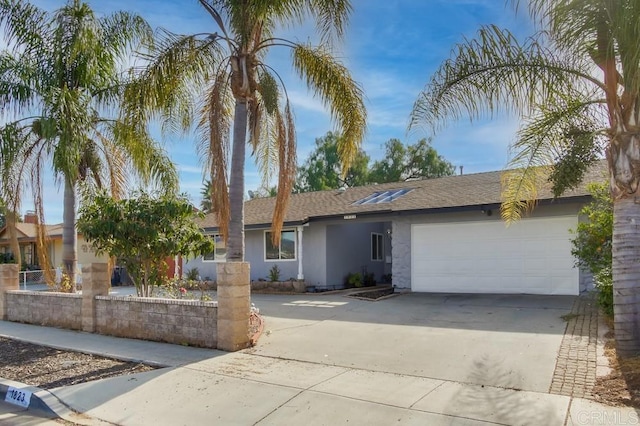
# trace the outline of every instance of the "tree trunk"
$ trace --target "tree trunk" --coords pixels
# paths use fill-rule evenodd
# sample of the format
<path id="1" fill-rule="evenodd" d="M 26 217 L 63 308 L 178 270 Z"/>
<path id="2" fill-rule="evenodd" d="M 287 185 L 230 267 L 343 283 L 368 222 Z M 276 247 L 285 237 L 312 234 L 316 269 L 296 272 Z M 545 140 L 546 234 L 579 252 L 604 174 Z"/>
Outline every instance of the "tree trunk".
<path id="1" fill-rule="evenodd" d="M 246 133 L 248 117 L 248 108 L 246 99 L 236 98 L 233 131 L 233 141 L 229 192 L 230 214 L 229 230 L 227 250 L 227 261 L 244 262 L 244 170 L 246 150 Z"/>
<path id="2" fill-rule="evenodd" d="M 76 193 L 75 184 L 71 183 L 65 178 L 63 214 L 62 244 L 63 248 L 62 253 L 62 261 L 65 272 L 72 281 L 72 291 L 76 292 L 76 276 L 75 276 L 77 264 L 77 243 L 76 220 Z"/>
<path id="3" fill-rule="evenodd" d="M 637 204 L 634 196 L 624 196 L 614 201 L 613 250 L 613 260 L 612 265 L 614 292 L 614 311 L 615 331 L 618 353 L 624 356 L 640 354 L 640 211 L 640 204 Z"/>
<path id="4" fill-rule="evenodd" d="M 5 217 L 6 226 L 8 231 L 9 237 L 10 248 L 15 262 L 18 266 L 18 270 L 20 270 L 22 265 L 22 261 L 16 226 L 17 220 L 17 213 L 11 210 L 7 210 Z"/>

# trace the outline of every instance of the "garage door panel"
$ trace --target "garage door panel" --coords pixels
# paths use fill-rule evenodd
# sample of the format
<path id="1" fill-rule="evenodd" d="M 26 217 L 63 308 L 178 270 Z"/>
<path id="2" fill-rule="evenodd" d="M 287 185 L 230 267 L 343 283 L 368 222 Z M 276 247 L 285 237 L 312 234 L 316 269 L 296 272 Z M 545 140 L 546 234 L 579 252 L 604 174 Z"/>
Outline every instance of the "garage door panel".
<path id="1" fill-rule="evenodd" d="M 551 218 L 525 219 L 507 228 L 502 221 L 491 221 L 436 224 L 416 224 L 412 226 L 411 258 L 412 262 L 412 289 L 416 291 L 439 292 L 560 294 L 578 294 L 578 271 L 573 266 L 569 230 L 577 226 L 577 216 Z"/>

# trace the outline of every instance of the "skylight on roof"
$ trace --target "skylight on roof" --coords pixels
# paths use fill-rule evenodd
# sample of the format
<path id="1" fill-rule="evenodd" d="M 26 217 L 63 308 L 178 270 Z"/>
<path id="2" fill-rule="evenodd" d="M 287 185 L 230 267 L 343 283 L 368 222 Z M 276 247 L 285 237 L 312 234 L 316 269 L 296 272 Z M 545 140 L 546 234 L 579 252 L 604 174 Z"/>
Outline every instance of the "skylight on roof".
<path id="1" fill-rule="evenodd" d="M 411 191 L 411 189 L 394 189 L 396 190 L 379 191 L 372 194 L 353 203 L 353 205 L 375 204 L 386 203 L 390 203 L 396 199 L 401 197 Z"/>

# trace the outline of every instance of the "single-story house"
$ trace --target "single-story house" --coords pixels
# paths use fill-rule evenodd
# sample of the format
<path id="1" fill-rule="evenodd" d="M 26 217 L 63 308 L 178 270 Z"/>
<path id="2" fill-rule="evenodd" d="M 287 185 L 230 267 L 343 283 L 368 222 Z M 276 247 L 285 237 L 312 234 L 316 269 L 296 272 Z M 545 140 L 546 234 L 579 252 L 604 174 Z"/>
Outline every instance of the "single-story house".
<path id="1" fill-rule="evenodd" d="M 510 226 L 500 219 L 502 171 L 489 172 L 298 194 L 292 194 L 285 217 L 280 246 L 271 245 L 270 226 L 276 198 L 253 199 L 245 202 L 245 258 L 251 265 L 251 280 L 265 279 L 274 265 L 279 267 L 281 279 L 301 279 L 317 288 L 341 288 L 347 274 L 358 272 L 373 273 L 377 281 L 390 277 L 395 288 L 417 292 L 553 294 L 576 295 L 587 288 L 591 278 L 577 267 L 571 252 L 571 229 L 575 229 L 579 220 L 579 211 L 591 198 L 586 189 L 586 182 L 606 181 L 605 166 L 602 162 L 589 172 L 583 184 L 554 200 L 548 187 L 540 191 L 537 206 L 531 215 Z M 184 270 L 197 267 L 202 278 L 216 279 L 216 262 L 226 261 L 224 243 L 218 235 L 215 214 L 208 214 L 200 225 L 217 242 L 215 252 L 189 261 Z"/>
<path id="2" fill-rule="evenodd" d="M 37 252 L 37 231 L 35 218 L 32 213 L 28 213 L 24 216 L 25 221 L 16 224 L 18 236 L 18 241 L 21 253 L 22 263 L 28 265 L 29 269 L 42 269 Z M 56 267 L 62 265 L 62 224 L 55 224 L 53 225 L 45 225 L 45 231 L 49 240 L 48 247 L 48 255 L 50 262 L 49 267 Z M 81 265 L 96 262 L 107 262 L 107 256 L 97 256 L 91 244 L 84 240 L 80 233 L 77 238 L 77 254 L 78 258 L 77 262 Z M 5 227 L 0 230 L 0 255 L 11 255 L 11 249 L 8 229 Z"/>

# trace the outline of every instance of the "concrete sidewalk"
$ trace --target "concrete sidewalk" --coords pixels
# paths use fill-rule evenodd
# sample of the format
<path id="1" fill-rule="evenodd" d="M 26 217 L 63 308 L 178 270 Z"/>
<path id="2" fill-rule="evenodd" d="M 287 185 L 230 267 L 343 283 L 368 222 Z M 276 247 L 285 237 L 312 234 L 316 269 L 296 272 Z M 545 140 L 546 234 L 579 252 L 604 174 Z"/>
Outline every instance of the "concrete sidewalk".
<path id="1" fill-rule="evenodd" d="M 234 353 L 134 340 L 5 322 L 0 322 L 0 335 L 64 349 L 70 349 L 128 360 L 143 361 L 166 367 L 154 371 L 38 392 L 38 398 L 62 418 L 81 424 L 158 425 L 207 425 L 211 424 L 264 425 L 402 424 L 429 425 L 478 425 L 482 424 L 527 425 L 639 424 L 640 420 L 635 410 L 607 407 L 589 400 L 535 390 L 519 390 L 503 386 L 484 384 L 450 378 L 457 374 L 447 374 L 440 377 L 405 373 L 412 369 L 378 363 L 368 368 L 369 359 L 358 352 L 349 352 L 352 358 L 330 359 L 319 352 L 317 360 L 298 356 L 298 352 L 275 352 L 272 344 L 286 337 L 284 330 L 308 329 L 311 322 L 317 327 L 310 329 L 317 340 L 332 341 L 325 333 L 333 333 L 336 320 L 352 318 L 361 321 L 371 316 L 371 304 L 358 302 L 322 310 L 327 318 L 285 318 L 276 308 L 275 303 L 290 304 L 284 297 L 262 310 L 282 317 L 267 317 L 267 330 L 282 334 L 277 341 L 266 335 L 256 348 Z M 375 328 L 379 337 L 387 334 L 386 327 L 398 334 L 398 325 L 370 321 L 366 327 Z M 353 329 L 356 334 L 364 332 L 363 324 L 344 322 L 343 330 Z M 410 306 L 409 302 L 398 300 L 389 305 Z M 327 352 L 334 353 L 339 350 L 326 342 Z M 514 329 L 505 331 L 507 337 L 515 338 Z M 470 302 L 464 301 L 464 311 L 471 311 Z M 337 299 L 327 299 L 328 303 L 335 303 Z M 527 315 L 520 306 L 520 315 Z M 423 324 L 421 333 L 428 333 Z M 308 308 L 315 313 L 320 308 Z M 0 382 L 0 397 L 4 398 Z M 318 321 L 327 325 L 325 330 Z"/>

